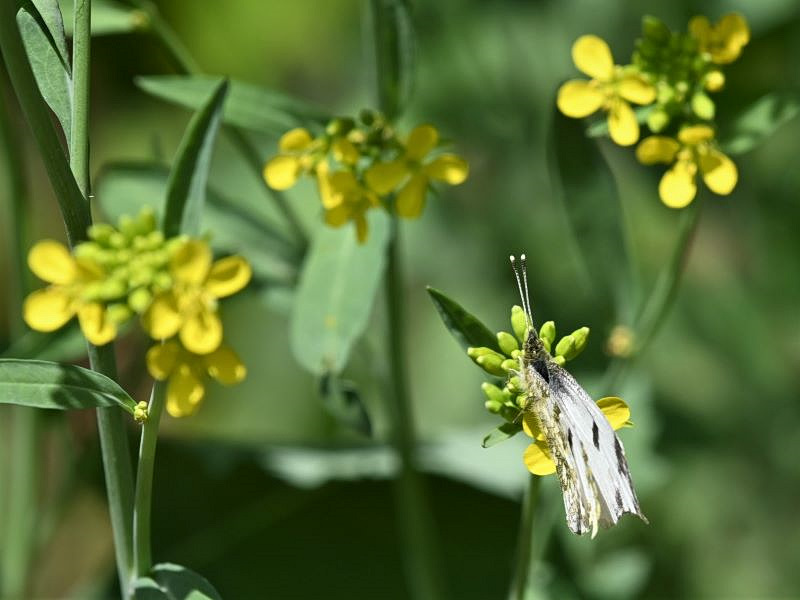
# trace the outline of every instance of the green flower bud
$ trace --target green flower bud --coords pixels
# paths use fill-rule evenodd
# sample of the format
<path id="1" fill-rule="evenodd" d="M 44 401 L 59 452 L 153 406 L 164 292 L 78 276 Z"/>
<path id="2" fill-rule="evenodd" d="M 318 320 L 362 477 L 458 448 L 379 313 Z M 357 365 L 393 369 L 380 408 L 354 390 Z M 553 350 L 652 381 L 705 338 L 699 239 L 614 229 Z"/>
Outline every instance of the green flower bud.
<path id="1" fill-rule="evenodd" d="M 132 291 L 128 296 L 128 304 L 132 310 L 139 314 L 143 313 L 148 307 L 152 299 L 152 294 L 145 288 L 139 288 Z"/>
<path id="2" fill-rule="evenodd" d="M 133 312 L 127 305 L 120 303 L 115 303 L 108 306 L 106 312 L 108 319 L 118 325 L 124 323 L 133 316 Z"/>
<path id="3" fill-rule="evenodd" d="M 375 122 L 376 118 L 376 113 L 369 109 L 362 109 L 359 113 L 359 118 L 362 123 L 367 126 L 371 126 Z"/>
<path id="4" fill-rule="evenodd" d="M 706 74 L 704 81 L 705 89 L 711 92 L 717 92 L 723 88 L 725 81 L 724 74 L 718 70 L 712 70 Z"/>
<path id="5" fill-rule="evenodd" d="M 581 353 L 585 349 L 590 331 L 588 327 L 584 326 L 573 332 L 571 335 L 574 341 L 574 355 L 568 358 L 571 359 L 575 357 Z"/>
<path id="6" fill-rule="evenodd" d="M 141 401 L 135 406 L 133 415 L 136 422 L 142 424 L 147 421 L 149 415 L 148 410 L 148 406 L 147 402 Z"/>
<path id="7" fill-rule="evenodd" d="M 670 118 L 669 114 L 664 110 L 659 108 L 650 112 L 647 118 L 647 124 L 651 131 L 658 133 L 664 130 L 667 126 L 669 124 Z"/>
<path id="8" fill-rule="evenodd" d="M 518 394 L 515 398 L 515 404 L 520 408 L 524 409 L 528 404 L 528 396 L 525 394 Z"/>
<path id="9" fill-rule="evenodd" d="M 497 354 L 485 354 L 475 359 L 476 364 L 489 374 L 501 377 L 506 375 L 507 373 L 503 366 L 503 360 L 501 356 Z"/>
<path id="10" fill-rule="evenodd" d="M 123 280 L 115 278 L 110 278 L 101 283 L 100 293 L 103 300 L 112 300 L 124 296 L 127 291 L 127 283 Z"/>
<path id="11" fill-rule="evenodd" d="M 565 364 L 566 360 L 563 356 L 559 355 L 558 355 L 553 358 L 554 362 L 560 366 L 562 366 Z"/>
<path id="12" fill-rule="evenodd" d="M 645 38 L 659 44 L 663 44 L 669 40 L 671 36 L 671 33 L 668 27 L 659 19 L 648 15 L 643 17 L 642 24 L 642 31 Z"/>
<path id="13" fill-rule="evenodd" d="M 155 213 L 152 207 L 147 206 L 142 208 L 137 218 L 137 229 L 140 235 L 147 235 L 154 232 L 156 225 L 156 220 Z"/>
<path id="14" fill-rule="evenodd" d="M 551 346 L 555 339 L 556 335 L 556 330 L 555 325 L 553 321 L 546 321 L 541 327 L 539 332 L 539 336 L 544 346 L 548 353 L 551 351 Z"/>
<path id="15" fill-rule="evenodd" d="M 507 373 L 513 371 L 517 371 L 519 367 L 519 362 L 511 358 L 504 360 L 501 364 L 502 369 Z"/>
<path id="16" fill-rule="evenodd" d="M 168 272 L 159 272 L 154 276 L 153 281 L 153 286 L 154 290 L 159 291 L 164 291 L 168 289 L 172 286 L 172 279 Z"/>
<path id="17" fill-rule="evenodd" d="M 503 407 L 503 404 L 496 402 L 492 400 L 488 400 L 484 402 L 485 408 L 490 412 L 495 414 L 500 413 Z"/>
<path id="18" fill-rule="evenodd" d="M 519 376 L 511 376 L 506 383 L 505 390 L 510 394 L 516 395 L 523 391 L 520 380 Z"/>
<path id="19" fill-rule="evenodd" d="M 713 120 L 715 113 L 715 105 L 711 98 L 701 91 L 693 94 L 691 101 L 691 107 L 693 112 L 700 118 L 706 120 Z"/>
<path id="20" fill-rule="evenodd" d="M 108 243 L 108 240 L 111 234 L 115 232 L 114 228 L 108 224 L 103 223 L 101 224 L 94 224 L 88 227 L 87 234 L 89 239 L 104 245 Z"/>
<path id="21" fill-rule="evenodd" d="M 519 305 L 514 305 L 511 310 L 511 322 L 512 330 L 514 334 L 520 342 L 524 343 L 527 332 L 527 318 L 523 309 Z"/>
<path id="22" fill-rule="evenodd" d="M 481 383 L 481 388 L 488 401 L 492 401 L 500 405 L 504 404 L 508 399 L 509 395 L 497 386 L 488 382 Z"/>
<path id="23" fill-rule="evenodd" d="M 119 232 L 115 231 L 111 233 L 108 239 L 108 246 L 118 249 L 126 247 L 128 243 L 126 236 Z"/>
<path id="24" fill-rule="evenodd" d="M 569 359 L 574 351 L 575 341 L 571 334 L 570 335 L 563 336 L 556 346 L 555 351 L 556 356 L 560 356 L 567 360 Z"/>
<path id="25" fill-rule="evenodd" d="M 509 333 L 502 331 L 497 333 L 498 344 L 503 353 L 510 357 L 515 350 L 519 350 L 519 345 L 515 337 Z"/>

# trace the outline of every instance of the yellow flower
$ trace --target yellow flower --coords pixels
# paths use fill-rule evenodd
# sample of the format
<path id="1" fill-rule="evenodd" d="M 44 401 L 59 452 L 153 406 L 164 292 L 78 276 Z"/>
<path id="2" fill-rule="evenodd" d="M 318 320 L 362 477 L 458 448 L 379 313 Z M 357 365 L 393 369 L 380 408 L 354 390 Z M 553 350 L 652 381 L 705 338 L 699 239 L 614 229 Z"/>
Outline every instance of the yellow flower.
<path id="1" fill-rule="evenodd" d="M 532 413 L 526 412 L 524 416 L 523 427 L 526 434 L 535 440 L 524 452 L 523 459 L 526 466 L 532 474 L 542 476 L 548 475 L 556 472 L 556 466 L 551 457 L 545 438 L 536 418 Z M 608 420 L 615 431 L 625 427 L 633 426 L 630 420 L 630 409 L 624 401 L 617 397 L 607 397 L 599 399 L 596 403 Z"/>
<path id="2" fill-rule="evenodd" d="M 23 308 L 24 321 L 33 329 L 45 332 L 53 331 L 61 327 L 77 314 L 81 329 L 88 340 L 94 345 L 104 345 L 115 338 L 117 330 L 115 322 L 109 318 L 105 306 L 94 297 L 103 282 L 106 274 L 98 264 L 89 258 L 74 258 L 64 244 L 51 240 L 43 240 L 32 246 L 28 256 L 28 264 L 35 275 L 51 285 L 44 289 L 33 292 L 25 300 Z"/>
<path id="3" fill-rule="evenodd" d="M 350 221 L 354 221 L 358 243 L 364 243 L 368 235 L 368 226 L 365 213 L 371 208 L 380 206 L 380 201 L 376 193 L 360 183 L 351 171 L 338 171 L 330 174 L 328 164 L 322 161 L 317 168 L 318 183 L 323 206 L 325 210 L 325 221 L 328 225 L 339 227 Z"/>
<path id="4" fill-rule="evenodd" d="M 674 164 L 663 176 L 659 185 L 659 195 L 664 204 L 673 208 L 681 208 L 687 206 L 694 199 L 697 190 L 695 179 L 698 169 L 709 189 L 715 193 L 722 195 L 730 194 L 738 181 L 738 172 L 734 162 L 713 145 L 714 133 L 713 129 L 704 125 L 684 126 L 680 131 L 677 139 L 661 136 L 651 136 L 643 140 L 636 149 L 636 154 L 639 161 L 648 165 L 657 163 Z"/>
<path id="5" fill-rule="evenodd" d="M 608 124 L 610 136 L 614 142 L 622 146 L 633 145 L 639 139 L 639 126 L 629 102 L 642 105 L 650 104 L 656 97 L 656 89 L 639 75 L 614 64 L 611 52 L 605 41 L 595 35 L 584 35 L 577 39 L 572 48 L 573 61 L 579 70 L 593 78 L 589 81 L 576 79 L 568 81 L 561 86 L 558 92 L 557 105 L 560 111 L 568 117 L 579 118 L 587 117 L 601 108 L 608 113 Z"/>
<path id="6" fill-rule="evenodd" d="M 249 281 L 252 273 L 249 263 L 240 256 L 230 256 L 212 263 L 212 253 L 207 243 L 199 240 L 187 240 L 176 250 L 170 261 L 169 270 L 173 281 L 171 289 L 156 296 L 142 316 L 143 327 L 153 339 L 164 340 L 178 334 L 184 347 L 194 354 L 207 354 L 217 350 L 222 340 L 222 324 L 217 313 L 217 300 L 240 291 Z"/>
<path id="7" fill-rule="evenodd" d="M 278 190 L 285 190 L 290 188 L 294 185 L 301 174 L 311 171 L 318 158 L 318 152 L 320 148 L 319 142 L 312 137 L 309 131 L 303 128 L 295 128 L 284 134 L 279 141 L 279 154 L 266 163 L 263 172 L 264 179 L 271 188 Z"/>
<path id="8" fill-rule="evenodd" d="M 395 203 L 395 211 L 398 216 L 409 218 L 418 217 L 422 212 L 427 191 L 432 179 L 442 181 L 452 185 L 460 185 L 468 177 L 468 165 L 464 159 L 454 154 L 441 154 L 428 163 L 423 162 L 426 157 L 436 146 L 439 140 L 439 133 L 432 125 L 420 125 L 410 132 L 403 155 L 396 159 L 386 162 L 378 162 L 365 171 L 365 179 L 369 187 L 382 197 L 399 188 Z"/>
<path id="9" fill-rule="evenodd" d="M 712 25 L 706 16 L 695 16 L 690 20 L 688 28 L 690 33 L 698 42 L 700 51 L 707 54 L 710 60 L 717 64 L 727 64 L 736 60 L 739 56 L 743 47 L 749 42 L 750 34 L 748 24 L 742 15 L 735 13 L 731 13 L 724 16 L 716 25 Z"/>
<path id="10" fill-rule="evenodd" d="M 246 368 L 236 353 L 229 346 L 221 345 L 212 353 L 200 355 L 191 353 L 174 340 L 169 342 L 151 347 L 146 356 L 148 370 L 155 379 L 162 381 L 168 379 L 167 390 L 167 410 L 172 417 L 180 417 L 192 415 L 198 408 L 205 394 L 204 376 L 209 375 L 221 383 L 231 385 L 238 383 L 246 377 Z"/>

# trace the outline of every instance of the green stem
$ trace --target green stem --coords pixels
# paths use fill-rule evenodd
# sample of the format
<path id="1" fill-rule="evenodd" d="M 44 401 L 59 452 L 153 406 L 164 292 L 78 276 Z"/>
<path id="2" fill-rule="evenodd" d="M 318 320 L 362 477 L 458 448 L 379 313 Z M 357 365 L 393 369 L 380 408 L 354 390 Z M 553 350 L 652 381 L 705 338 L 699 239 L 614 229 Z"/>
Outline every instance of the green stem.
<path id="1" fill-rule="evenodd" d="M 395 484 L 395 493 L 400 525 L 400 534 L 407 579 L 411 588 L 411 596 L 420 599 L 443 598 L 443 584 L 439 572 L 432 534 L 434 525 L 424 488 L 424 481 L 419 471 L 416 450 L 416 439 L 411 402 L 407 384 L 404 312 L 404 305 L 397 218 L 392 216 L 392 231 L 388 251 L 388 261 L 386 277 L 386 295 L 389 331 L 389 358 L 392 389 L 388 395 L 392 432 L 392 441 L 400 461 L 400 472 Z"/>
<path id="2" fill-rule="evenodd" d="M 531 579 L 531 573 L 535 566 L 533 558 L 533 530 L 535 522 L 535 516 L 539 500 L 541 477 L 534 475 L 529 475 L 528 484 L 523 500 L 522 510 L 518 541 L 517 558 L 515 569 L 509 594 L 509 600 L 523 600 L 527 595 Z"/>
<path id="3" fill-rule="evenodd" d="M 72 53 L 73 81 L 73 92 L 71 122 L 70 166 L 76 181 L 84 197 L 89 198 L 90 177 L 89 168 L 89 120 L 90 94 L 91 0 L 76 0 L 74 7 L 74 29 Z"/>
<path id="4" fill-rule="evenodd" d="M 151 536 L 152 486 L 155 455 L 159 426 L 164 406 L 166 395 L 166 384 L 162 382 L 156 382 L 153 387 L 148 410 L 148 418 L 143 425 L 142 429 L 137 474 L 133 521 L 134 525 L 134 568 L 136 576 L 145 576 L 152 567 Z"/>

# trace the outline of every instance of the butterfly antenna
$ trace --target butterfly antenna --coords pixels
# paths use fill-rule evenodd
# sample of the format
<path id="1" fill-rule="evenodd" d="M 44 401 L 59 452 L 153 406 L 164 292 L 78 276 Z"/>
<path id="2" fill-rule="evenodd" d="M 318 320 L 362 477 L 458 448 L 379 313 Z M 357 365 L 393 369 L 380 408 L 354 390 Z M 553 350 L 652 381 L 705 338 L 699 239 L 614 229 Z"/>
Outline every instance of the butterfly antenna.
<path id="1" fill-rule="evenodd" d="M 529 300 L 527 290 L 527 277 L 525 273 L 525 256 L 524 254 L 520 256 L 520 261 L 522 265 L 522 277 L 520 274 L 520 269 L 517 264 L 515 256 L 511 255 L 510 257 L 510 261 L 516 280 L 523 310 L 526 316 L 526 320 L 530 326 L 532 323 L 532 318 L 530 310 Z M 523 277 L 525 282 L 524 287 L 523 286 Z"/>
<path id="2" fill-rule="evenodd" d="M 526 304 L 524 308 L 528 319 L 528 323 L 532 328 L 532 311 L 529 293 L 527 275 L 527 268 L 526 255 L 521 253 L 520 259 L 524 292 L 524 297 Z"/>

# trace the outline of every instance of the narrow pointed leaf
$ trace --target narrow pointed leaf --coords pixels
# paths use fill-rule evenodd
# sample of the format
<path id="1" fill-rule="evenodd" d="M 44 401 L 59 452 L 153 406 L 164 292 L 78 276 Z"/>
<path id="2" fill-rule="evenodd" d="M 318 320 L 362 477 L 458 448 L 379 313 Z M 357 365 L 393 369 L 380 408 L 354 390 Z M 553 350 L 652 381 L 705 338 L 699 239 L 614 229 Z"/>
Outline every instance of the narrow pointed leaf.
<path id="1" fill-rule="evenodd" d="M 720 147 L 726 153 L 733 155 L 743 154 L 753 149 L 763 142 L 800 113 L 800 95 L 789 93 L 774 92 L 761 97 L 734 119 L 730 125 L 724 128 L 721 134 Z"/>
<path id="2" fill-rule="evenodd" d="M 134 581 L 132 587 L 135 600 L 221 600 L 221 597 L 214 587 L 202 576 L 182 566 L 170 563 L 160 563 L 153 567 L 147 577 L 140 577 Z"/>
<path id="3" fill-rule="evenodd" d="M 479 320 L 473 315 L 467 311 L 459 304 L 438 290 L 428 286 L 427 290 L 442 320 L 449 331 L 464 350 L 470 347 L 488 347 L 501 352 L 495 335 Z"/>
<path id="4" fill-rule="evenodd" d="M 133 414 L 136 403 L 117 383 L 102 374 L 77 366 L 37 360 L 0 359 L 0 403 L 6 403 L 39 408 L 63 410 L 118 406 Z"/>
<path id="5" fill-rule="evenodd" d="M 128 7 L 120 3 L 109 0 L 92 0 L 91 36 L 99 36 L 128 33 L 133 31 L 146 30 L 148 25 L 148 17 L 144 11 Z M 62 4 L 64 16 L 65 31 L 68 36 L 72 36 L 72 27 L 74 4 L 74 0 L 65 0 Z"/>
<path id="6" fill-rule="evenodd" d="M 488 448 L 509 439 L 521 431 L 523 426 L 519 423 L 504 423 L 504 424 L 494 429 L 485 436 L 482 443 L 482 447 Z"/>

